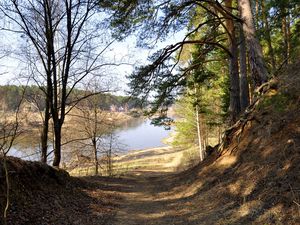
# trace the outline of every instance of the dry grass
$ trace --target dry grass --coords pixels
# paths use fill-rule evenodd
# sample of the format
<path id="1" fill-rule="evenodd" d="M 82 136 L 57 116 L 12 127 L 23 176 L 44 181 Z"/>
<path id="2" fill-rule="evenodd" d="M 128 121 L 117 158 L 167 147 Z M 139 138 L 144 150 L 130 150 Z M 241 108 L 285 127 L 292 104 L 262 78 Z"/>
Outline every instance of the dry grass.
<path id="1" fill-rule="evenodd" d="M 159 147 L 150 149 L 135 151 L 131 151 L 126 154 L 113 158 L 113 175 L 117 176 L 133 174 L 141 174 L 144 172 L 159 171 L 168 173 L 181 171 L 188 168 L 190 166 L 190 162 L 195 156 L 190 153 L 195 149 L 177 149 L 170 147 Z M 72 176 L 85 176 L 94 175 L 94 165 L 83 167 L 79 167 L 69 171 Z M 107 174 L 106 169 L 100 169 L 100 174 L 105 175 Z"/>

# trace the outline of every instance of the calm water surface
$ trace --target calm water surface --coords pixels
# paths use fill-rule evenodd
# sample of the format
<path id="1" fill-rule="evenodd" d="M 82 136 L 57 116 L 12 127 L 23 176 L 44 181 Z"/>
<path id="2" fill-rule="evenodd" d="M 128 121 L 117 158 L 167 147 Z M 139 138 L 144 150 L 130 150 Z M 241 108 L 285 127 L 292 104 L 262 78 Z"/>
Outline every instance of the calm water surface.
<path id="1" fill-rule="evenodd" d="M 127 122 L 120 128 L 116 130 L 114 134 L 122 152 L 130 150 L 137 150 L 157 147 L 166 146 L 163 142 L 163 139 L 168 138 L 169 134 L 170 134 L 170 130 L 166 130 L 162 127 L 159 127 L 152 125 L 150 120 L 145 120 L 137 118 Z M 9 155 L 18 157 L 27 160 L 40 160 L 40 155 L 38 152 L 38 147 L 25 147 L 27 148 L 15 146 L 10 150 Z"/>
<path id="2" fill-rule="evenodd" d="M 120 143 L 124 145 L 126 150 L 137 150 L 151 148 L 156 147 L 167 146 L 163 143 L 163 139 L 167 138 L 169 136 L 170 130 L 166 130 L 162 127 L 158 127 L 150 124 L 150 120 L 138 120 L 135 124 L 129 123 L 122 128 L 122 130 L 116 131 L 116 134 L 118 139 Z"/>

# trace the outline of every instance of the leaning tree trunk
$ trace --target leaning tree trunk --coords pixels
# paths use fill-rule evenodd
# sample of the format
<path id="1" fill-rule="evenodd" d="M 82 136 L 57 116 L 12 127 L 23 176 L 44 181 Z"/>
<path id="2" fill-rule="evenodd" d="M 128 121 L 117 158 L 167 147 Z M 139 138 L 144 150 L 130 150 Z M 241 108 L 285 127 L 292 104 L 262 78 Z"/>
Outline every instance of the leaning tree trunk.
<path id="1" fill-rule="evenodd" d="M 251 71 L 251 75 L 254 82 L 255 87 L 259 86 L 263 83 L 267 81 L 268 73 L 263 58 L 262 49 L 259 42 L 256 37 L 256 32 L 253 20 L 253 17 L 250 4 L 250 0 L 239 0 L 238 3 L 240 15 L 243 21 L 243 29 L 248 46 L 249 50 L 249 58 Z"/>
<path id="2" fill-rule="evenodd" d="M 247 76 L 247 66 L 246 47 L 244 35 L 242 28 L 240 30 L 240 74 L 240 96 L 241 112 L 244 112 L 247 107 L 249 104 L 250 99 L 249 96 L 249 86 Z"/>

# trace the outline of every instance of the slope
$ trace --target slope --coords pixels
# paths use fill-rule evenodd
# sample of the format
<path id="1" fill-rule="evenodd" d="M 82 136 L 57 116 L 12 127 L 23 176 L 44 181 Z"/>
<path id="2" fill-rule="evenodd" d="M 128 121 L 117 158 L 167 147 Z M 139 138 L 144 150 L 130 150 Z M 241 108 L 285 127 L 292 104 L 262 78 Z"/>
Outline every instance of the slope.
<path id="1" fill-rule="evenodd" d="M 145 171 L 140 177 L 124 178 L 119 185 L 124 187 L 117 192 L 123 197 L 115 225 L 130 224 L 163 224 L 167 225 L 174 224 L 178 225 L 208 224 L 300 224 L 300 88 L 300 65 L 296 64 L 283 71 L 279 77 L 273 79 L 259 90 L 259 96 L 255 102 L 235 125 L 226 131 L 222 148 L 215 152 L 202 163 L 195 167 L 182 173 L 170 175 L 157 174 L 153 173 L 149 175 Z"/>

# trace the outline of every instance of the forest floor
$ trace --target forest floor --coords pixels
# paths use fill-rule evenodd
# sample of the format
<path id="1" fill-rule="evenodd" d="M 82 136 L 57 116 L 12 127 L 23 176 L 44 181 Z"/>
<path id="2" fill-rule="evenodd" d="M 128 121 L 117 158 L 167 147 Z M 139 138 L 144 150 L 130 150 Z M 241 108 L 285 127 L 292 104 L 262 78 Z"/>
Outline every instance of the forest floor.
<path id="1" fill-rule="evenodd" d="M 179 150 L 166 148 L 162 151 L 158 150 L 148 150 L 134 153 L 119 159 L 133 166 L 119 177 L 102 177 L 98 176 L 80 177 L 71 177 L 68 173 L 37 162 L 27 162 L 11 157 L 8 161 L 8 166 L 10 185 L 10 205 L 8 213 L 8 225 L 168 225 L 237 225 L 246 224 L 269 225 L 300 225 L 300 88 L 299 64 L 293 66 L 282 75 L 279 80 L 275 79 L 267 85 L 258 101 L 250 107 L 248 111 L 237 124 L 226 131 L 222 147 L 215 151 L 202 162 L 189 169 L 181 171 L 179 162 L 186 154 Z M 3 213 L 6 197 L 6 185 L 3 167 L 3 158 L 0 158 L 0 206 L 1 214 L 0 221 L 3 225 Z"/>

